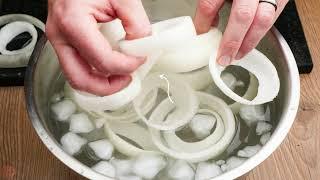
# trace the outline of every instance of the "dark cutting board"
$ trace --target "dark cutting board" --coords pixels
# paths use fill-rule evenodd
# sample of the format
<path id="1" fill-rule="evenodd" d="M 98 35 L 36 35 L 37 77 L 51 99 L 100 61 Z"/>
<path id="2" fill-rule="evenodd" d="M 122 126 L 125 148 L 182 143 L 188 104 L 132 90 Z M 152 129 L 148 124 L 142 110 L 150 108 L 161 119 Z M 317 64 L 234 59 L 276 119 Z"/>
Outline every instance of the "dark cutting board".
<path id="1" fill-rule="evenodd" d="M 312 71 L 313 66 L 307 43 L 305 37 L 297 11 L 296 6 L 294 1 L 290 1 L 286 7 L 284 11 L 275 24 L 277 28 L 285 38 L 292 50 L 296 60 L 300 73 L 308 73 Z M 45 22 L 47 14 L 47 0 L 2 0 L 2 4 L 0 4 L 0 15 L 8 14 L 13 13 L 23 13 L 31 15 L 40 19 Z M 25 68 L 0 68 L 0 86 L 23 85 L 23 80 L 24 76 Z M 16 42 L 17 42 L 19 46 L 19 40 L 23 40 L 27 37 L 22 35 L 18 37 Z"/>

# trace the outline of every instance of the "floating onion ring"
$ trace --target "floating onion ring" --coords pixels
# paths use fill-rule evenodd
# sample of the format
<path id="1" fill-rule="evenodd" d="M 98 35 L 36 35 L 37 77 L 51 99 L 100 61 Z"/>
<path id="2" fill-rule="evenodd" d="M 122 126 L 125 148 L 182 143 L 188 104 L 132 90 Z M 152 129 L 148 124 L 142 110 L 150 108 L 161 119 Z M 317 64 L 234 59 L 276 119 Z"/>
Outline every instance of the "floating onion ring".
<path id="1" fill-rule="evenodd" d="M 207 137 L 200 141 L 196 142 L 186 142 L 179 138 L 174 131 L 169 131 L 163 132 L 163 134 L 164 138 L 168 145 L 168 146 L 174 150 L 178 151 L 191 153 L 198 152 L 205 149 L 219 141 L 220 139 L 223 135 L 225 131 L 224 127 L 224 123 L 222 119 L 219 114 L 214 111 L 205 109 L 201 109 L 197 112 L 200 114 L 207 114 L 212 116 L 216 118 L 216 127 L 214 131 Z M 219 106 L 218 111 L 220 108 Z"/>
<path id="2" fill-rule="evenodd" d="M 191 17 L 187 16 L 182 16 L 184 17 L 180 17 L 158 22 L 152 25 L 152 35 L 147 37 L 133 40 L 128 40 L 120 41 L 119 45 L 122 52 L 130 55 L 137 56 L 147 56 L 161 50 L 165 51 L 165 52 L 174 50 L 187 40 L 191 38 L 196 36 L 196 31 L 193 24 Z"/>
<path id="3" fill-rule="evenodd" d="M 250 74 L 250 80 L 249 85 L 244 95 L 243 94 L 243 98 L 248 99 L 252 99 L 257 96 L 258 86 L 259 86 L 258 81 L 254 76 Z M 240 110 L 241 104 L 241 103 L 236 102 L 228 106 L 232 109 L 232 110 L 234 114 L 238 114 Z"/>
<path id="4" fill-rule="evenodd" d="M 153 73 L 146 77 L 142 85 L 142 90 L 137 98 L 133 101 L 134 107 L 137 113 L 144 123 L 151 127 L 161 130 L 173 130 L 187 124 L 196 113 L 198 108 L 199 103 L 194 91 L 188 84 L 184 82 L 177 78 L 175 74 L 169 74 Z M 146 96 L 151 91 L 158 88 L 162 89 L 167 92 L 168 85 L 166 79 L 169 83 L 170 91 L 172 95 L 173 103 L 171 102 L 169 98 L 164 100 L 157 106 L 148 119 L 144 115 L 141 110 L 142 103 L 143 103 Z M 166 80 L 159 78 L 161 75 L 165 75 Z"/>
<path id="5" fill-rule="evenodd" d="M 109 96 L 105 96 L 101 97 L 82 92 L 78 91 L 74 89 L 66 82 L 65 87 L 65 95 L 70 98 L 81 108 L 92 113 L 97 112 L 101 112 L 107 110 L 115 110 L 122 107 L 133 100 L 139 93 L 141 89 L 141 82 L 139 78 L 135 75 L 131 76 L 133 77 L 132 81 L 127 87 L 116 93 Z"/>
<path id="6" fill-rule="evenodd" d="M 27 31 L 31 34 L 32 38 L 32 42 L 27 45 L 27 47 L 21 49 L 23 49 L 24 50 L 19 50 L 14 52 L 13 54 L 14 51 L 5 51 L 0 54 L 0 67 L 7 68 L 13 68 L 26 66 L 34 47 L 37 40 L 37 33 L 36 31 L 32 30 L 31 31 Z M 22 14 L 12 14 L 8 15 L 0 16 L 0 26 L 2 26 L 17 21 L 22 21 L 25 23 L 29 23 L 35 26 L 44 32 L 45 26 L 41 21 L 31 16 Z M 21 31 L 20 26 L 20 25 L 12 27 L 14 25 L 10 25 L 10 26 L 4 29 L 4 31 L 8 32 L 9 30 L 9 35 L 13 33 L 15 33 Z M 2 36 L 6 39 L 10 36 L 6 33 Z M 0 38 L 0 41 L 4 43 L 3 38 Z M 4 26 L 1 30 L 3 30 Z M 24 32 L 23 30 L 21 33 Z M 36 34 L 35 36 L 34 31 Z M 4 49 L 6 48 L 1 48 Z"/>
<path id="7" fill-rule="evenodd" d="M 203 105 L 213 110 L 219 109 L 219 114 L 224 122 L 224 126 L 225 132 L 223 136 L 219 140 L 219 141 L 205 149 L 197 152 L 190 152 L 177 151 L 171 148 L 166 146 L 162 140 L 161 131 L 151 128 L 150 129 L 151 135 L 155 145 L 159 148 L 160 151 L 174 158 L 178 159 L 182 159 L 191 162 L 198 162 L 207 160 L 218 156 L 225 150 L 232 140 L 234 136 L 235 132 L 235 121 L 234 116 L 231 110 L 224 101 L 220 99 L 209 94 L 204 93 L 200 92 L 196 92 L 202 106 Z"/>
<path id="8" fill-rule="evenodd" d="M 237 102 L 242 104 L 253 105 L 263 104 L 271 101 L 276 97 L 279 91 L 280 85 L 280 81 L 276 69 L 269 59 L 265 55 L 258 51 L 259 50 L 254 49 L 250 53 L 240 60 L 231 62 L 231 65 L 240 66 L 252 73 L 258 80 L 259 84 L 258 88 L 258 92 L 256 96 L 253 100 L 248 100 L 238 95 L 231 90 L 227 86 L 220 77 L 222 72 L 225 68 L 225 67 L 218 65 L 216 61 L 216 53 L 213 54 L 210 59 L 209 66 L 210 72 L 215 83 L 221 90 L 226 95 Z"/>
<path id="9" fill-rule="evenodd" d="M 98 112 L 96 111 L 94 112 L 98 117 L 106 119 L 111 121 L 115 121 L 119 123 L 132 123 L 137 121 L 140 119 L 135 110 L 134 109 L 132 104 L 127 105 L 124 109 L 120 109 L 116 111 L 112 112 Z M 154 106 L 156 102 L 158 90 L 153 90 L 148 96 L 142 106 L 142 112 L 143 114 L 147 114 Z"/>
<path id="10" fill-rule="evenodd" d="M 209 69 L 208 67 L 204 67 L 190 72 L 182 73 L 178 73 L 177 76 L 182 80 L 186 82 L 195 90 L 201 90 L 209 86 L 209 84 L 213 83 L 213 81 L 210 75 Z"/>
<path id="11" fill-rule="evenodd" d="M 160 71 L 173 72 L 179 73 L 184 72 L 189 72 L 203 67 L 208 65 L 210 56 L 212 52 L 218 49 L 220 40 L 222 36 L 222 34 L 218 29 L 214 28 L 207 33 L 196 36 L 192 38 L 187 42 L 182 42 L 180 46 L 176 50 L 163 54 L 156 63 L 155 68 Z"/>
<path id="12" fill-rule="evenodd" d="M 153 143 L 150 137 L 148 130 L 141 126 L 137 124 L 133 123 L 128 124 L 118 123 L 110 123 L 106 122 L 104 128 L 105 132 L 109 139 L 118 151 L 128 156 L 136 156 L 143 153 L 159 153 L 156 146 Z M 132 141 L 141 147 L 138 147 L 128 142 L 122 138 L 120 136 L 124 137 Z"/>

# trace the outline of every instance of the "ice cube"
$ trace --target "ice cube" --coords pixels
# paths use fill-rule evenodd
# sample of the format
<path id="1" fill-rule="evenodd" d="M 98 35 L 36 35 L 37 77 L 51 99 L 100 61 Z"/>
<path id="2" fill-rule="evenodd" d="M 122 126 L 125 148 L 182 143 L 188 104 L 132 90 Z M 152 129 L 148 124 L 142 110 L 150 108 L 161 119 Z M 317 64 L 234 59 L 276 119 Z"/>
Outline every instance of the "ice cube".
<path id="1" fill-rule="evenodd" d="M 132 165 L 133 161 L 129 159 L 125 160 L 120 159 L 112 158 L 110 161 L 111 164 L 115 167 L 117 176 L 122 176 L 127 175 L 131 173 L 132 173 Z"/>
<path id="2" fill-rule="evenodd" d="M 69 129 L 71 132 L 78 133 L 86 133 L 90 132 L 95 129 L 95 128 L 91 121 L 87 115 L 88 114 L 82 113 L 78 113 L 80 114 L 75 114 L 71 115 L 70 120 L 70 125 Z"/>
<path id="3" fill-rule="evenodd" d="M 137 175 L 143 178 L 147 179 L 151 179 L 155 177 L 166 165 L 166 161 L 165 160 L 162 156 L 153 154 L 141 154 L 135 159 L 132 168 L 133 166 L 133 172 Z"/>
<path id="4" fill-rule="evenodd" d="M 203 139 L 208 136 L 210 135 L 210 133 L 216 122 L 216 118 L 212 116 L 207 115 L 197 114 L 192 119 L 189 124 L 189 126 L 195 135 L 198 139 Z"/>
<path id="5" fill-rule="evenodd" d="M 195 180 L 205 180 L 213 178 L 223 173 L 220 167 L 216 164 L 214 163 L 202 162 L 198 164 L 195 177 Z"/>
<path id="6" fill-rule="evenodd" d="M 251 157 L 257 153 L 262 147 L 258 144 L 259 145 L 251 146 L 247 146 L 241 150 L 239 150 L 237 154 L 239 157 L 243 157 L 247 158 Z"/>
<path id="7" fill-rule="evenodd" d="M 261 135 L 267 133 L 265 132 L 269 132 L 272 128 L 272 125 L 266 122 L 258 122 L 256 129 L 256 131 L 257 135 Z"/>
<path id="8" fill-rule="evenodd" d="M 263 134 L 260 138 L 260 142 L 263 146 L 264 145 L 267 143 L 267 140 L 268 142 L 271 136 L 271 133 L 269 132 L 270 133 Z"/>
<path id="9" fill-rule="evenodd" d="M 86 144 L 87 142 L 87 140 L 83 138 L 78 135 L 71 132 L 69 132 L 62 136 L 62 137 L 60 141 L 63 149 L 68 153 L 68 154 L 73 155 L 79 152 L 82 146 Z"/>
<path id="10" fill-rule="evenodd" d="M 116 173 L 115 170 L 114 166 L 108 162 L 106 161 L 101 161 L 99 162 L 93 166 L 91 168 L 95 171 L 106 176 L 110 177 L 115 178 Z"/>
<path id="11" fill-rule="evenodd" d="M 225 171 L 229 171 L 239 166 L 245 162 L 246 158 L 242 158 L 233 156 L 231 157 L 226 160 L 226 164 L 221 165 L 221 167 L 222 171 L 227 172 Z"/>
<path id="12" fill-rule="evenodd" d="M 129 175 L 125 176 L 120 176 L 116 178 L 119 180 L 142 180 L 142 178 L 138 176 L 132 175 Z"/>
<path id="13" fill-rule="evenodd" d="M 168 175 L 171 179 L 178 180 L 190 180 L 194 179 L 194 171 L 190 165 L 185 161 L 181 160 L 176 160 L 170 167 L 169 165 Z"/>
<path id="14" fill-rule="evenodd" d="M 67 121 L 72 114 L 76 112 L 76 105 L 70 100 L 64 100 L 62 101 L 61 101 L 51 105 L 51 110 L 53 114 L 53 116 L 56 120 L 61 121 Z"/>
<path id="15" fill-rule="evenodd" d="M 114 148 L 112 144 L 106 139 L 101 139 L 103 140 L 100 140 L 88 143 L 88 145 L 94 152 L 97 157 L 105 160 L 109 160 L 112 156 L 112 155 Z"/>
<path id="16" fill-rule="evenodd" d="M 263 105 L 242 105 L 240 108 L 240 113 L 239 111 L 240 116 L 245 122 L 248 126 L 251 126 L 255 124 L 259 121 L 265 121 L 265 114 Z"/>

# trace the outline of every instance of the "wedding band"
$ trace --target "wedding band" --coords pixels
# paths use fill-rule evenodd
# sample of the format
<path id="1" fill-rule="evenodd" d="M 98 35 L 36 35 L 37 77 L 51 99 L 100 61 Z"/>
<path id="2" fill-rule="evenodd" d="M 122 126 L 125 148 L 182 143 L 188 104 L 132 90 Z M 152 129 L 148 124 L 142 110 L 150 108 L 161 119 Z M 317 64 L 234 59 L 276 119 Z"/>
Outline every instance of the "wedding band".
<path id="1" fill-rule="evenodd" d="M 262 2 L 271 4 L 272 5 L 276 8 L 274 9 L 277 10 L 277 0 L 259 0 L 259 3 L 263 3 Z"/>

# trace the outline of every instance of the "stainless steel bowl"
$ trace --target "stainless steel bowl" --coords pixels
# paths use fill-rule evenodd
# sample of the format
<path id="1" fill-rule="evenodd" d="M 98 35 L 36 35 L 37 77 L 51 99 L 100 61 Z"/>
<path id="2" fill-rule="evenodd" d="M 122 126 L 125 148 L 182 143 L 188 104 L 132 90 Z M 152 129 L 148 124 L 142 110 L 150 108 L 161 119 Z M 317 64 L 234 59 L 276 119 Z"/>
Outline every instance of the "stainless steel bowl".
<path id="1" fill-rule="evenodd" d="M 74 158 L 63 151 L 55 134 L 53 122 L 48 117 L 48 107 L 49 95 L 53 88 L 53 83 L 60 74 L 60 68 L 53 49 L 45 36 L 40 39 L 30 60 L 26 75 L 25 84 L 25 92 L 28 110 L 30 119 L 37 133 L 43 142 L 52 153 L 66 165 L 78 173 L 90 179 L 111 179 L 107 177 L 95 172 Z M 277 108 L 280 112 L 274 117 L 278 122 L 270 140 L 257 154 L 238 167 L 217 177 L 216 179 L 234 179 L 243 175 L 254 168 L 269 156 L 281 143 L 288 133 L 295 118 L 298 107 L 300 92 L 299 75 L 294 57 L 287 43 L 278 31 L 274 27 L 261 42 L 258 49 L 264 53 L 268 58 L 272 60 L 278 71 L 281 83 L 280 92 L 277 99 Z M 149 16 L 153 11 L 147 9 Z M 160 20 L 155 18 L 150 18 L 154 20 Z"/>

